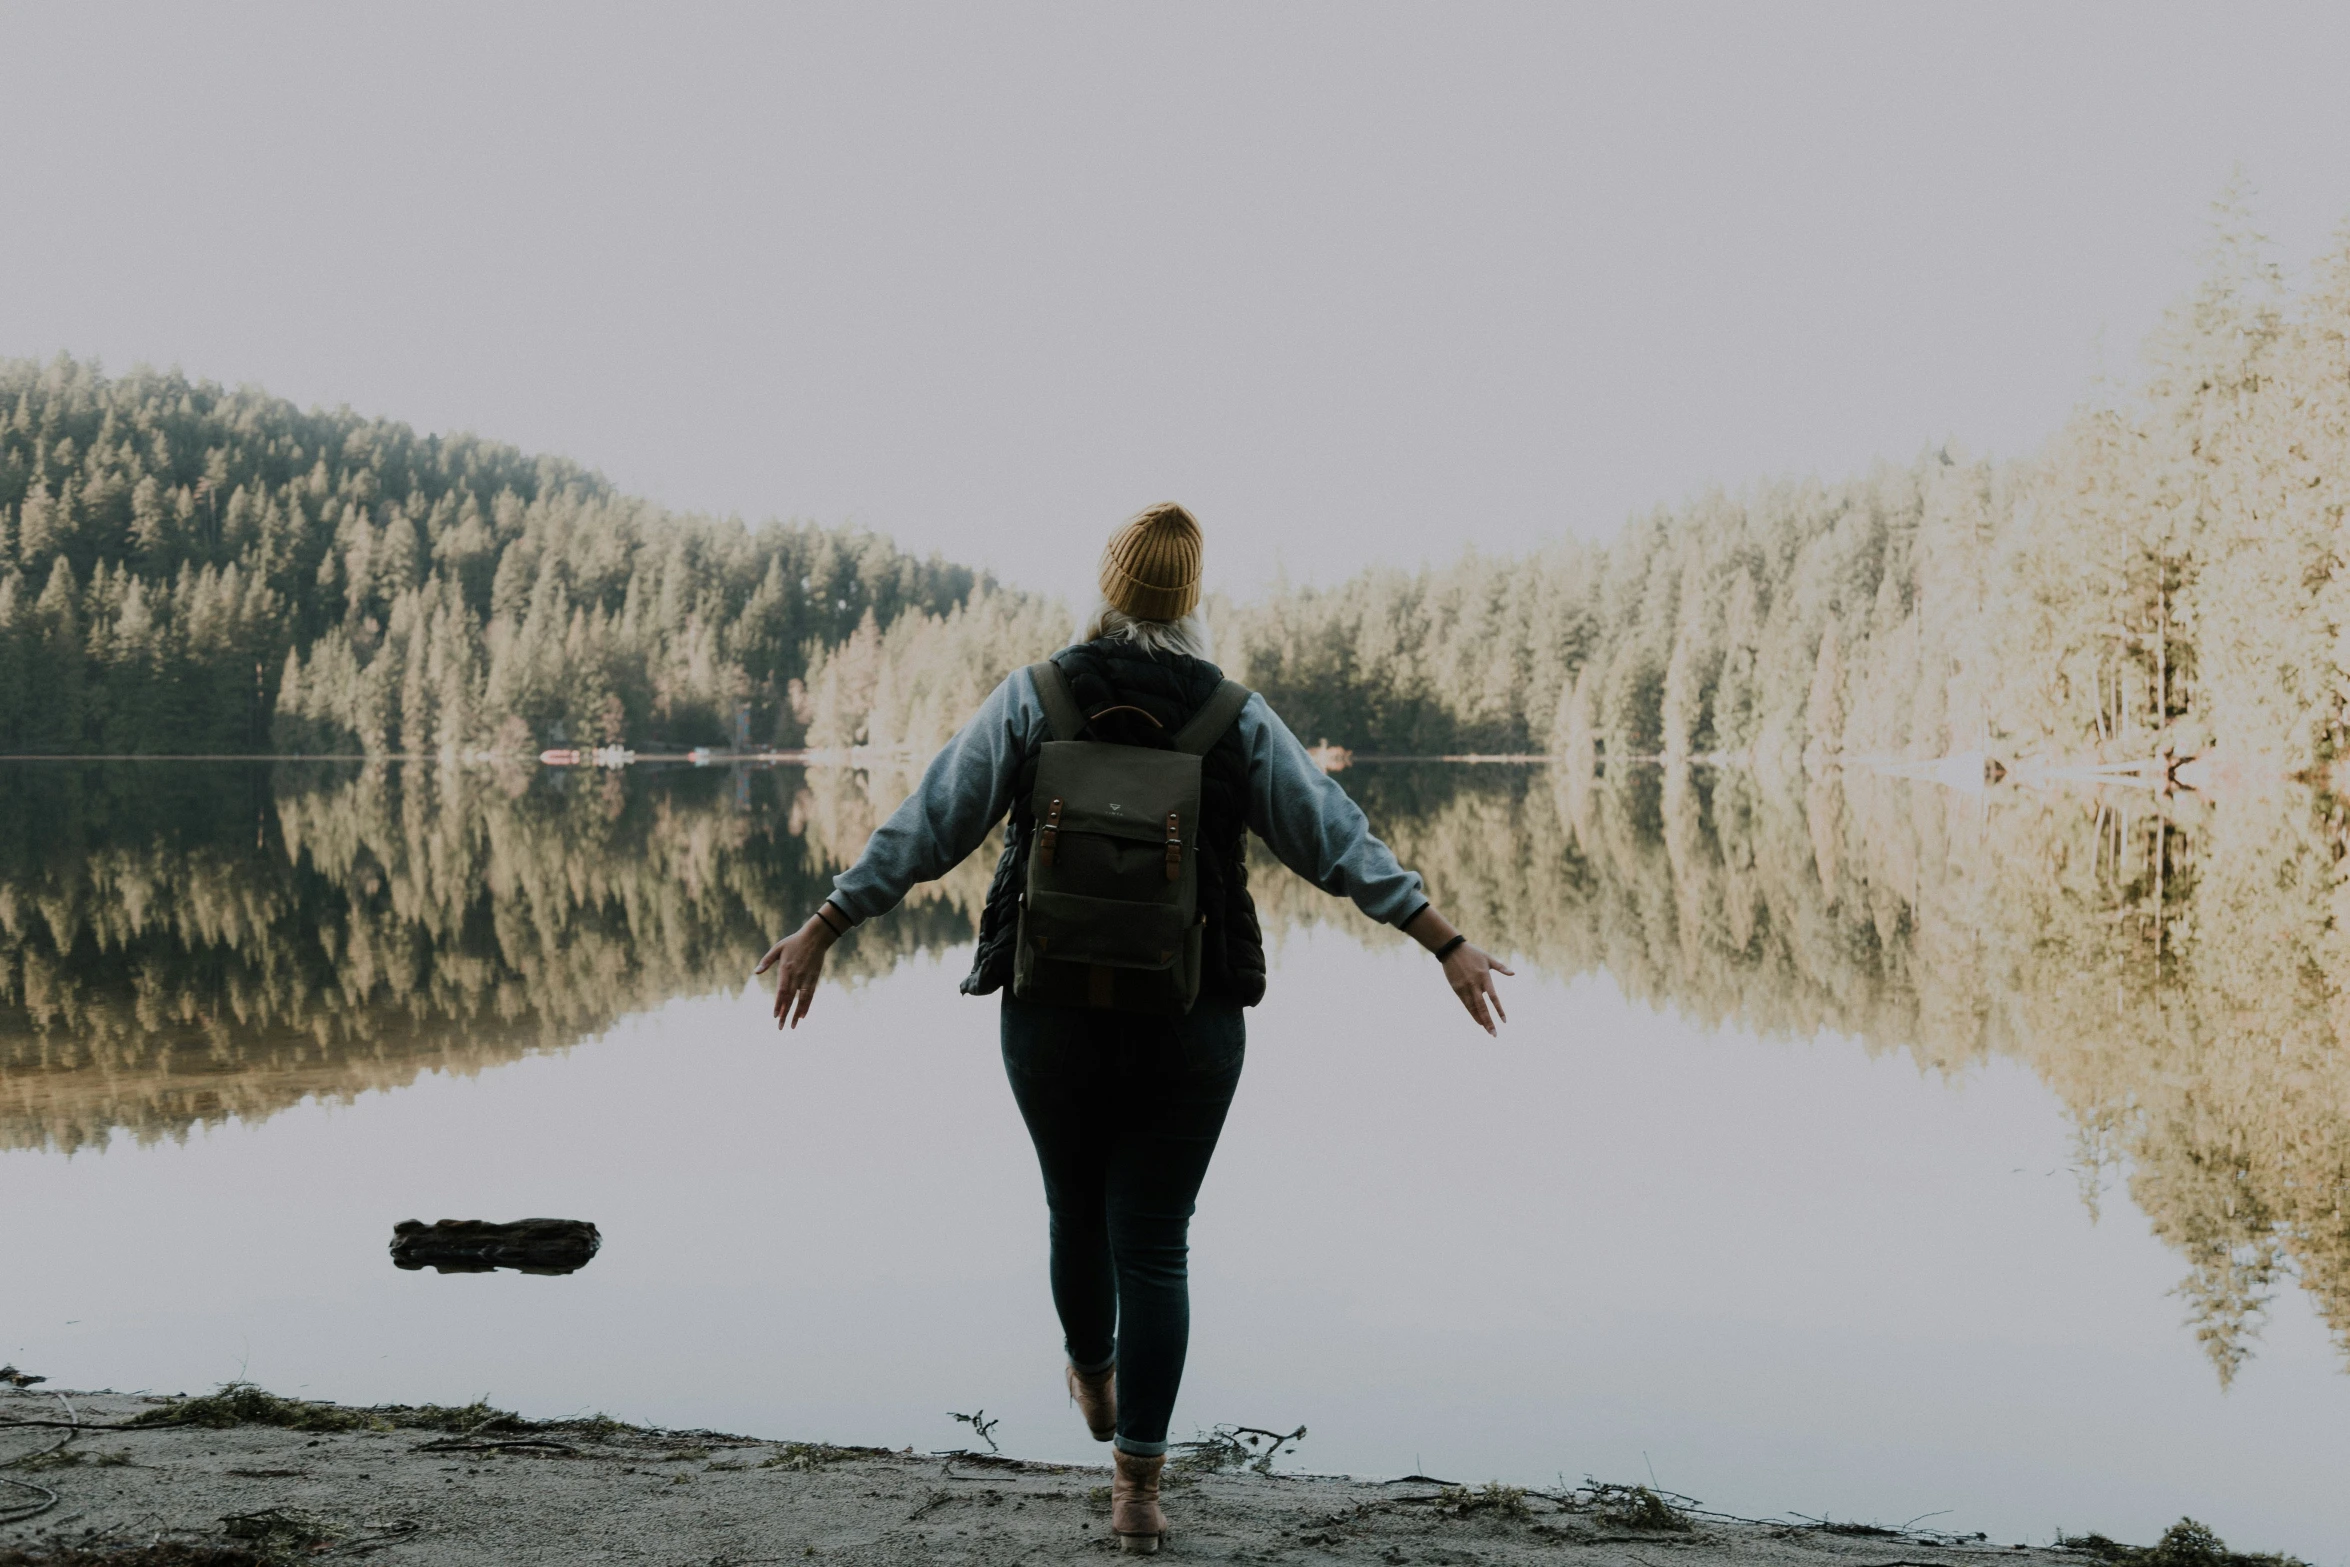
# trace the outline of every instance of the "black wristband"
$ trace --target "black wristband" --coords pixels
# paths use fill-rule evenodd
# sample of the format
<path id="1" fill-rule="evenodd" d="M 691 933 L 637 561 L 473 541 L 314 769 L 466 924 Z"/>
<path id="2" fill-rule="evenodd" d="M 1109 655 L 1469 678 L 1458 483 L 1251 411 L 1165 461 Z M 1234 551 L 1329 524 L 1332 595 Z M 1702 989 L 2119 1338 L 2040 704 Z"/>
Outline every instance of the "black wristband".
<path id="1" fill-rule="evenodd" d="M 1457 934 L 1432 952 L 1433 956 L 1440 961 L 1449 957 L 1454 951 L 1467 944 L 1468 938 L 1463 934 Z"/>
<path id="2" fill-rule="evenodd" d="M 828 901 L 819 905 L 816 916 L 834 936 L 836 941 L 846 935 L 846 927 L 835 925 L 827 912 L 830 906 Z"/>

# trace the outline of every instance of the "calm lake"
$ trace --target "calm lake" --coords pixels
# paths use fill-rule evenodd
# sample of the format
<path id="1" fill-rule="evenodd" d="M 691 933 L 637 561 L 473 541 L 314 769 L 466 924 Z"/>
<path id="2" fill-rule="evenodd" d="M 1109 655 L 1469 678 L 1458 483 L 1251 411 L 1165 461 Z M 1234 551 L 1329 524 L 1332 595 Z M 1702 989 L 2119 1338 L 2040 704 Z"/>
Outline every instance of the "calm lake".
<path id="1" fill-rule="evenodd" d="M 2140 793 L 1961 792 L 1864 774 L 1774 782 L 1739 773 L 1576 779 L 1536 767 L 1361 766 L 1339 776 L 1463 929 L 1519 964 L 1499 1042 L 1472 1028 L 1425 955 L 1253 855 L 1274 962 L 1241 1090 L 1193 1229 L 1195 1338 L 1175 1434 L 1226 1421 L 1308 1431 L 1296 1467 L 1475 1481 L 1654 1480 L 1728 1511 L 1906 1522 L 2044 1543 L 2059 1529 L 2146 1541 L 2190 1513 L 2242 1548 L 2350 1562 L 2350 1047 L 2350 898 L 2339 809 L 2313 794 L 2207 804 Z M 1061 1392 L 1038 1178 L 996 1056 L 994 1004 L 957 995 L 992 849 L 842 946 L 808 1024 L 779 1037 L 746 973 L 767 940 L 801 919 L 907 780 L 798 768 L 600 775 L 371 766 L 0 765 L 0 1356 L 69 1386 L 197 1390 L 230 1377 L 344 1402 L 442 1400 L 930 1450 L 972 1442 L 948 1412 L 985 1410 L 1007 1452 L 1100 1461 Z M 396 1220 L 534 1215 L 594 1220 L 604 1252 L 567 1277 L 399 1272 L 385 1253 Z"/>

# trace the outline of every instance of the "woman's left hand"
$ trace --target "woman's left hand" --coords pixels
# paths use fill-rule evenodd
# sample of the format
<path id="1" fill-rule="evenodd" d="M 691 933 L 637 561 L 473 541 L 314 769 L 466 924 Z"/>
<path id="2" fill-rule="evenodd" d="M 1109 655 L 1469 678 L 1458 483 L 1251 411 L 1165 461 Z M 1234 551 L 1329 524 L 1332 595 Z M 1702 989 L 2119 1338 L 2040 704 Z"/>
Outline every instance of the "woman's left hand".
<path id="1" fill-rule="evenodd" d="M 1489 1034 L 1497 1037 L 1496 1020 L 1507 1022 L 1493 977 L 1497 973 L 1514 977 L 1514 972 L 1472 944 L 1463 944 L 1441 961 L 1447 982 L 1475 1022 Z"/>
<path id="2" fill-rule="evenodd" d="M 820 917 L 812 916 L 799 931 L 773 944 L 754 970 L 754 977 L 766 973 L 771 967 L 778 968 L 778 985 L 773 1010 L 778 1028 L 795 1027 L 810 1009 L 827 950 L 835 938 L 832 928 Z"/>

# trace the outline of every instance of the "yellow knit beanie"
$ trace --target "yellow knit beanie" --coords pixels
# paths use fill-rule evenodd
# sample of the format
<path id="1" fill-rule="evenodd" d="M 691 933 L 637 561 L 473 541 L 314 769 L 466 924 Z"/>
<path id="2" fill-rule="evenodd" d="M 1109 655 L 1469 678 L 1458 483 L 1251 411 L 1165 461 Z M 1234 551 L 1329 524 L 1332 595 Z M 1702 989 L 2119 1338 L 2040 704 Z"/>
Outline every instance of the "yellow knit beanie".
<path id="1" fill-rule="evenodd" d="M 1112 535 L 1101 559 L 1099 581 L 1103 597 L 1112 607 L 1138 620 L 1173 621 L 1189 613 L 1198 604 L 1203 541 L 1197 521 L 1181 506 L 1171 502 L 1152 506 L 1137 514 Z"/>

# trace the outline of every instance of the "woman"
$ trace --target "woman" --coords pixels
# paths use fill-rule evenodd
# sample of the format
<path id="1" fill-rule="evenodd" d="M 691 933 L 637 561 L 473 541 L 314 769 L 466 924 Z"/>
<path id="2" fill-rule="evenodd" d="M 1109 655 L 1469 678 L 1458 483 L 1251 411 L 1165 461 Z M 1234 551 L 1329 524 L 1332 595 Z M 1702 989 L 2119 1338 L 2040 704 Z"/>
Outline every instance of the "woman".
<path id="1" fill-rule="evenodd" d="M 1187 1225 L 1243 1065 L 1243 1014 L 1265 991 L 1264 945 L 1247 888 L 1243 830 L 1253 830 L 1291 870 L 1410 935 L 1440 959 L 1446 981 L 1489 1035 L 1503 1015 L 1493 975 L 1512 972 L 1460 937 L 1376 836 L 1353 801 L 1318 769 L 1261 696 L 1250 694 L 1211 744 L 1204 737 L 1244 694 L 1224 687 L 1198 613 L 1201 532 L 1185 509 L 1168 503 L 1142 512 L 1113 535 L 1100 563 L 1101 602 L 1049 671 L 1018 670 L 995 689 L 802 927 L 764 954 L 756 972 L 779 969 L 775 1019 L 794 1027 L 808 1012 L 828 947 L 854 925 L 892 909 L 915 883 L 945 874 L 1009 813 L 1006 845 L 983 913 L 975 966 L 960 988 L 977 996 L 1003 989 L 1000 1044 L 1011 1088 L 1039 1156 L 1050 1220 L 1052 1294 L 1065 1336 L 1068 1388 L 1096 1440 L 1115 1441 L 1112 1523 L 1125 1550 L 1155 1552 L 1167 1531 L 1157 1492 L 1188 1336 Z M 1012 984 L 1023 891 L 1032 852 L 1051 862 L 1062 802 L 1056 798 L 1041 832 L 1031 800 L 1043 745 L 1082 716 L 1089 739 L 1165 750 L 1211 702 L 1190 746 L 1199 754 L 1196 850 L 1179 845 L 1170 819 L 1166 878 L 1175 883 L 1179 855 L 1196 852 L 1197 998 L 1185 1012 L 1112 1010 L 1106 988 L 1089 1006 L 1021 998 L 1029 983 Z"/>

